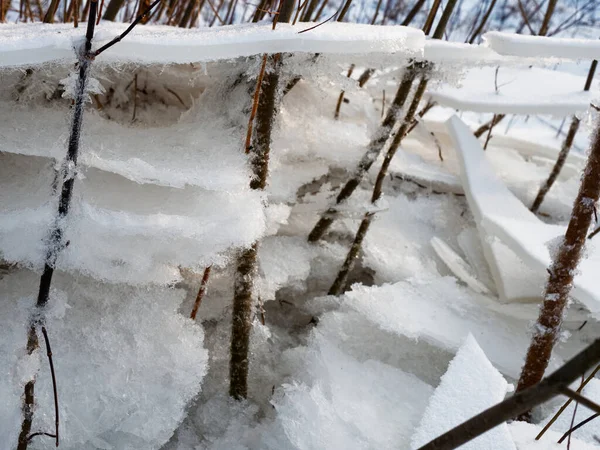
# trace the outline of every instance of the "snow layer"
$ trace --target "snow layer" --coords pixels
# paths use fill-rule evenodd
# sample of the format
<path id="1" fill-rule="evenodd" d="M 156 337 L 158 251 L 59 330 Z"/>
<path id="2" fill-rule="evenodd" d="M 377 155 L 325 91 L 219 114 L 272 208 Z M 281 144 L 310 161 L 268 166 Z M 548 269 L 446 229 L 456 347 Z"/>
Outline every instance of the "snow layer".
<path id="1" fill-rule="evenodd" d="M 539 36 L 532 36 L 494 31 L 484 33 L 483 38 L 486 45 L 496 52 L 502 55 L 509 55 L 522 57 L 545 58 L 582 59 L 592 60 L 600 58 L 600 41 L 592 39 L 563 38 Z"/>
<path id="2" fill-rule="evenodd" d="M 92 110 L 85 114 L 79 163 L 83 167 L 91 167 L 118 174 L 138 183 L 152 184 L 182 188 L 187 185 L 198 186 L 210 190 L 235 191 L 247 185 L 249 176 L 246 166 L 246 158 L 240 148 L 241 135 L 231 126 L 227 124 L 224 115 L 218 116 L 201 97 L 194 107 L 175 125 L 145 129 L 124 126 L 103 118 Z M 68 136 L 70 111 L 63 108 L 34 108 L 0 101 L 0 117 L 2 124 L 3 152 L 45 157 L 61 161 L 65 155 Z"/>
<path id="3" fill-rule="evenodd" d="M 263 443 L 256 448 L 279 450 L 353 449 L 390 448 L 406 448 L 412 430 L 416 425 L 432 388 L 419 379 L 392 366 L 370 358 L 366 353 L 357 357 L 342 350 L 326 335 L 315 329 L 307 346 L 291 350 L 284 355 L 284 360 L 293 366 L 293 380 L 277 392 L 273 401 L 277 414 L 273 427 L 263 434 Z"/>
<path id="4" fill-rule="evenodd" d="M 145 450 L 156 449 L 166 442 L 183 418 L 186 405 L 199 392 L 202 379 L 206 371 L 207 354 L 203 347 L 203 332 L 198 326 L 178 314 L 177 309 L 183 298 L 183 291 L 163 288 L 133 288 L 125 286 L 100 284 L 90 279 L 55 273 L 49 306 L 45 312 L 47 328 L 52 348 L 60 403 L 61 448 L 79 450 L 123 448 Z M 0 282 L 0 289 L 3 294 L 0 304 L 0 327 L 3 336 L 0 348 L 0 365 L 4 374 L 0 388 L 3 400 L 0 432 L 6 449 L 17 441 L 15 433 L 20 429 L 22 388 L 35 372 L 21 370 L 26 361 L 25 351 L 28 317 L 39 281 L 37 274 L 22 270 L 6 276 Z M 39 359 L 35 388 L 36 407 L 32 432 L 54 430 L 54 406 L 50 373 L 44 351 L 39 350 L 32 356 Z M 50 438 L 36 437 L 32 448 L 44 448 L 53 444 Z"/>
<path id="5" fill-rule="evenodd" d="M 502 376 L 488 360 L 472 335 L 468 335 L 449 367 L 431 398 L 420 424 L 412 438 L 412 448 L 416 449 L 475 415 L 503 400 L 507 391 L 508 384 Z M 516 450 L 506 424 L 502 424 L 460 447 L 463 450 Z"/>
<path id="6" fill-rule="evenodd" d="M 133 61 L 143 63 L 163 63 L 167 64 L 214 61 L 267 53 L 296 52 L 316 53 L 359 54 L 377 53 L 382 54 L 399 53 L 411 56 L 417 56 L 423 53 L 424 36 L 421 30 L 400 26 L 374 26 L 333 22 L 318 27 L 306 33 L 298 33 L 314 25 L 310 22 L 296 25 L 279 24 L 274 32 L 271 24 L 250 24 L 185 30 L 180 28 L 154 25 L 138 27 L 121 42 L 97 59 L 104 62 L 116 62 Z M 81 44 L 85 28 L 74 28 L 69 24 L 7 24 L 0 28 L 0 67 L 42 63 L 55 60 L 75 59 L 73 47 Z M 94 49 L 108 42 L 127 28 L 128 24 L 104 22 L 97 27 L 93 43 Z"/>
<path id="7" fill-rule="evenodd" d="M 498 68 L 482 67 L 468 70 L 458 89 L 445 84 L 429 93 L 431 99 L 442 105 L 463 111 L 472 111 L 484 113 L 509 114 L 545 114 L 563 117 L 575 113 L 587 111 L 591 102 L 598 94 L 597 90 L 583 92 L 585 78 L 562 72 L 538 68 L 520 68 L 504 67 Z"/>

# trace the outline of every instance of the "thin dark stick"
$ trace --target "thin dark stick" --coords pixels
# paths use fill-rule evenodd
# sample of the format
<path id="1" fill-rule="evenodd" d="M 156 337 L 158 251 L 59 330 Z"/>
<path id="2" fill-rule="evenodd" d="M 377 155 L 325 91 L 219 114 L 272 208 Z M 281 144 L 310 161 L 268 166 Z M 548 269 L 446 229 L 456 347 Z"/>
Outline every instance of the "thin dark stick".
<path id="1" fill-rule="evenodd" d="M 200 306 L 203 298 L 206 292 L 206 289 L 212 266 L 209 266 L 205 268 L 198 293 L 191 313 L 190 318 L 195 320 L 197 313 Z"/>
<path id="2" fill-rule="evenodd" d="M 92 53 L 92 55 L 94 58 L 106 50 L 119 42 L 131 32 L 135 26 L 145 18 L 151 11 L 155 6 L 159 4 L 162 0 L 155 0 L 148 8 L 148 9 L 138 16 L 124 32 L 120 35 L 116 37 L 111 41 Z"/>
<path id="3" fill-rule="evenodd" d="M 563 434 L 563 435 L 558 441 L 559 444 L 563 442 L 566 438 L 571 436 L 572 433 L 584 426 L 588 423 L 600 416 L 600 413 L 595 413 L 582 421 L 576 425 L 571 427 L 568 431 Z"/>
<path id="4" fill-rule="evenodd" d="M 513 396 L 475 416 L 419 448 L 418 450 L 452 450 L 472 440 L 493 428 L 547 401 L 560 393 L 565 393 L 564 387 L 567 386 L 588 369 L 600 361 L 600 339 L 594 342 L 552 374 L 538 383 L 526 389 L 517 392 Z"/>
<path id="5" fill-rule="evenodd" d="M 44 337 L 47 353 L 51 374 L 52 379 L 54 400 L 55 408 L 55 431 L 56 447 L 60 446 L 59 445 L 59 412 L 58 399 L 57 386 L 51 348 L 46 328 L 42 325 L 42 333 Z"/>
<path id="6" fill-rule="evenodd" d="M 544 434 L 554 423 L 558 418 L 570 404 L 572 401 L 572 399 L 568 399 L 551 419 L 544 427 L 536 437 L 535 440 L 539 440 Z M 594 378 L 597 372 L 600 371 L 600 364 L 592 372 L 583 382 L 580 386 L 577 391 L 581 392 L 586 385 Z"/>
<path id="7" fill-rule="evenodd" d="M 571 389 L 567 386 L 562 386 L 559 392 L 567 396 L 571 399 L 579 403 L 597 413 L 600 413 L 600 405 L 590 400 L 583 396 L 579 393 Z"/>
<path id="8" fill-rule="evenodd" d="M 574 424 L 579 404 L 580 403 L 576 402 L 573 412 L 569 428 L 570 429 L 574 428 Z M 567 450 L 570 450 L 571 446 L 571 434 L 568 435 Z M 584 380 L 584 376 L 582 373 L 582 384 L 581 382 L 582 385 Z"/>
<path id="9" fill-rule="evenodd" d="M 27 439 L 28 442 L 32 440 L 34 437 L 39 436 L 46 436 L 54 438 L 56 438 L 56 435 L 51 433 L 41 432 L 37 432 L 32 434 L 31 433 Z"/>

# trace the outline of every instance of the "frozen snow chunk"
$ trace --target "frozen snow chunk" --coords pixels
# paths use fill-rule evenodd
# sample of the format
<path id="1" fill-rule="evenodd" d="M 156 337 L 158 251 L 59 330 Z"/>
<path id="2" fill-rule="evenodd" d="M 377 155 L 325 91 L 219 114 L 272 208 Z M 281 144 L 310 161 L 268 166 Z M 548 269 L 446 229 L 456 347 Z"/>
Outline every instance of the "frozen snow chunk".
<path id="1" fill-rule="evenodd" d="M 520 256 L 500 242 L 494 239 L 483 225 L 484 219 L 490 216 L 499 215 L 518 219 L 524 223 L 539 223 L 538 219 L 512 194 L 494 172 L 480 144 L 469 129 L 457 116 L 453 116 L 447 122 L 461 168 L 461 177 L 469 205 L 474 217 L 479 232 L 484 254 L 489 265 L 498 292 L 502 301 L 524 301 L 539 300 L 542 294 L 545 278 L 544 274 L 533 270 L 524 264 Z"/>
<path id="2" fill-rule="evenodd" d="M 497 371 L 489 361 L 473 336 L 469 335 L 450 364 L 448 370 L 442 378 L 440 384 L 433 394 L 419 426 L 412 439 L 412 448 L 416 449 L 482 411 L 502 401 L 506 395 L 508 384 L 501 374 Z M 506 424 L 501 424 L 459 448 L 466 450 L 517 450 Z"/>
<path id="3" fill-rule="evenodd" d="M 565 235 L 566 227 L 544 224 L 521 203 L 496 176 L 478 142 L 467 127 L 458 117 L 454 116 L 448 122 L 450 130 L 461 165 L 461 175 L 469 203 L 477 224 L 485 254 L 501 297 L 506 300 L 524 300 L 541 298 L 547 277 L 546 269 L 552 263 L 551 244 Z M 597 288 L 597 274 L 600 267 L 600 253 L 597 249 L 598 243 L 592 240 L 587 243 L 587 257 L 582 260 L 579 266 L 579 273 L 575 276 L 572 296 L 583 304 L 595 315 L 600 314 L 600 293 Z"/>
<path id="4" fill-rule="evenodd" d="M 315 330 L 306 349 L 294 349 L 289 356 L 299 360 L 300 381 L 295 373 L 295 381 L 283 386 L 282 392 L 277 393 L 273 402 L 277 411 L 277 416 L 271 433 L 265 433 L 268 444 L 266 448 L 315 450 L 329 448 L 360 449 L 383 448 L 394 448 L 408 441 L 431 392 L 431 387 L 415 377 L 389 365 L 373 360 L 360 361 L 340 350 L 337 346 Z M 268 438 L 272 432 L 276 439 Z"/>
<path id="5" fill-rule="evenodd" d="M 477 293 L 487 294 L 490 292 L 485 285 L 478 280 L 476 275 L 471 267 L 467 262 L 442 240 L 434 236 L 431 241 L 432 246 L 438 255 L 455 275 Z"/>
<path id="6" fill-rule="evenodd" d="M 353 286 L 352 291 L 346 293 L 341 304 L 362 314 L 365 319 L 388 331 L 417 340 L 424 340 L 429 343 L 447 350 L 456 351 L 470 333 L 474 336 L 494 365 L 509 376 L 517 377 L 520 372 L 522 361 L 530 341 L 527 331 L 528 319 L 512 317 L 494 309 L 496 302 L 465 287 L 459 286 L 453 276 L 442 278 L 420 279 L 413 278 L 403 282 L 375 287 Z"/>
<path id="7" fill-rule="evenodd" d="M 264 239 L 259 246 L 259 262 L 261 277 L 257 284 L 258 294 L 263 301 L 273 300 L 277 291 L 283 286 L 293 286 L 302 287 L 310 272 L 310 260 L 313 252 L 310 246 L 303 237 L 272 236 Z"/>
<path id="8" fill-rule="evenodd" d="M 212 190 L 235 192 L 246 187 L 250 177 L 247 165 L 247 158 L 240 149 L 241 134 L 226 121 L 226 115 L 219 109 L 215 109 L 210 93 L 204 93 L 191 110 L 174 125 L 146 129 L 142 132 L 137 127 L 128 127 L 106 119 L 91 111 L 85 114 L 81 137 L 79 166 L 83 168 L 91 167 L 118 174 L 135 182 L 145 184 L 155 184 L 180 188 L 190 185 Z M 3 152 L 51 158 L 61 162 L 65 157 L 71 113 L 67 108 L 31 107 L 16 105 L 12 102 L 0 102 L 0 118 L 2 122 Z"/>
<path id="9" fill-rule="evenodd" d="M 61 448 L 76 450 L 97 448 L 143 450 L 158 449 L 167 441 L 184 418 L 186 405 L 199 393 L 201 383 L 207 368 L 207 353 L 203 346 L 203 332 L 198 324 L 180 315 L 177 310 L 184 296 L 182 291 L 163 288 L 135 288 L 123 285 L 106 285 L 87 278 L 67 276 L 55 271 L 49 305 L 65 296 L 71 308 L 66 309 L 62 318 L 52 314 L 47 317 L 46 325 L 52 348 L 59 395 Z M 3 338 L 0 342 L 0 367 L 7 375 L 0 384 L 0 434 L 4 443 L 16 443 L 15 431 L 20 429 L 22 382 L 13 373 L 19 366 L 15 358 L 25 353 L 28 317 L 19 306 L 27 296 L 32 305 L 32 288 L 38 289 L 39 275 L 23 270 L 0 279 L 0 326 Z M 35 387 L 36 407 L 34 415 L 34 430 L 50 431 L 54 429 L 54 405 L 50 373 L 45 355 L 41 356 Z"/>
<path id="10" fill-rule="evenodd" d="M 424 273 L 438 273 L 436 264 L 437 256 L 430 244 L 431 236 L 436 235 L 451 240 L 454 228 L 463 226 L 457 199 L 441 196 L 433 196 L 416 201 L 410 200 L 406 195 L 400 195 L 395 198 L 389 198 L 389 210 L 379 213 L 373 222 L 365 239 L 363 264 L 376 271 L 376 275 L 378 282 L 394 282 Z"/>
<path id="11" fill-rule="evenodd" d="M 557 443 L 562 434 L 549 429 L 540 440 L 536 442 L 535 438 L 541 430 L 540 426 L 518 421 L 514 421 L 508 425 L 509 430 L 514 440 L 517 450 L 565 450 L 566 446 L 564 442 L 560 444 Z M 575 438 L 571 438 L 571 448 L 578 450 L 600 450 L 600 445 L 593 445 L 584 441 Z"/>
<path id="12" fill-rule="evenodd" d="M 177 267 L 204 267 L 214 263 L 223 264 L 227 258 L 226 251 L 232 248 L 250 245 L 264 233 L 265 218 L 261 193 L 245 188 L 234 195 L 226 192 L 206 190 L 191 186 L 181 189 L 135 183 L 121 176 L 95 169 L 89 169 L 84 180 L 77 180 L 70 212 L 65 221 L 64 242 L 70 244 L 59 254 L 58 265 L 60 269 L 77 270 L 100 279 L 132 283 L 167 283 L 179 278 Z M 48 161 L 43 158 L 5 153 L 0 157 L 0 254 L 8 261 L 24 263 L 34 267 L 41 267 L 47 251 L 44 243 L 54 224 L 57 208 L 57 198 L 51 189 L 53 175 Z"/>

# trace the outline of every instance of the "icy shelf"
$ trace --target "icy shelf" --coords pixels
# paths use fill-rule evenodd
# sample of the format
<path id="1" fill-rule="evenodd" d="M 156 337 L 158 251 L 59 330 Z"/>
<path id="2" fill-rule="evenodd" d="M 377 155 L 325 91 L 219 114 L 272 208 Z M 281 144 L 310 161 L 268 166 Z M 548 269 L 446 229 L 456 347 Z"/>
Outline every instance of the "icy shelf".
<path id="1" fill-rule="evenodd" d="M 159 127 L 142 130 L 134 127 L 127 127 L 105 119 L 93 113 L 86 114 L 82 137 L 80 165 L 84 167 L 93 167 L 118 174 L 138 183 L 148 183 L 174 187 L 197 186 L 211 190 L 235 191 L 248 185 L 249 175 L 246 165 L 247 159 L 240 148 L 241 134 L 225 123 L 226 117 L 217 117 L 205 108 L 197 106 L 195 112 L 190 112 L 180 123 L 167 127 Z M 62 161 L 65 155 L 70 112 L 63 108 L 31 108 L 16 106 L 12 103 L 0 103 L 0 117 L 2 121 L 3 152 L 46 157 Z"/>
<path id="2" fill-rule="evenodd" d="M 514 251 L 510 249 L 502 242 L 491 238 L 483 227 L 482 222 L 484 218 L 492 215 L 501 214 L 507 217 L 517 218 L 524 223 L 539 223 L 538 219 L 513 195 L 493 171 L 480 144 L 471 131 L 457 116 L 453 116 L 447 122 L 460 165 L 461 177 L 469 205 L 479 231 L 484 254 L 489 265 L 498 292 L 502 301 L 538 301 L 541 297 L 545 278 L 542 273 L 537 272 L 528 267 Z"/>
<path id="3" fill-rule="evenodd" d="M 136 28 L 127 38 L 102 55 L 100 62 L 133 61 L 143 63 L 185 63 L 221 60 L 267 53 L 293 52 L 351 54 L 381 54 L 400 53 L 410 56 L 422 55 L 424 44 L 424 34 L 418 29 L 399 26 L 375 26 L 345 23 L 329 23 L 305 33 L 299 33 L 315 24 L 303 23 L 297 25 L 279 24 L 274 32 L 271 24 L 263 25 L 251 24 L 187 30 L 174 27 L 151 25 Z M 0 29 L 0 67 L 34 64 L 75 58 L 73 46 L 82 43 L 84 28 L 74 28 L 69 24 L 5 24 Z M 94 49 L 106 43 L 126 29 L 129 24 L 106 22 L 100 22 L 94 38 Z"/>
<path id="4" fill-rule="evenodd" d="M 586 59 L 591 60 L 600 58 L 600 41 L 591 39 L 577 39 L 522 35 L 493 31 L 485 33 L 483 37 L 486 45 L 496 52 L 502 55 L 509 55 L 522 57 L 543 58 Z"/>
<path id="5" fill-rule="evenodd" d="M 589 108 L 590 102 L 598 95 L 598 91 L 584 92 L 585 78 L 558 71 L 536 68 L 521 68 L 503 67 L 495 74 L 496 69 L 491 67 L 480 67 L 468 71 L 459 88 L 443 85 L 429 93 L 430 98 L 441 105 L 460 110 L 484 113 L 509 114 L 542 114 L 562 117 L 580 112 L 584 112 Z"/>
<path id="6" fill-rule="evenodd" d="M 91 168 L 77 181 L 71 213 L 68 218 L 65 239 L 71 243 L 59 257 L 58 268 L 77 270 L 101 279 L 134 283 L 165 283 L 177 278 L 177 265 L 189 266 L 206 265 L 223 259 L 218 255 L 232 247 L 249 245 L 263 234 L 265 226 L 261 195 L 246 188 L 233 194 L 190 187 L 180 189 L 138 184 L 120 176 Z M 44 240 L 52 225 L 56 212 L 56 201 L 51 192 L 53 174 L 52 165 L 46 158 L 7 154 L 0 155 L 0 247 L 4 259 L 26 263 L 35 267 L 41 264 L 45 254 Z"/>

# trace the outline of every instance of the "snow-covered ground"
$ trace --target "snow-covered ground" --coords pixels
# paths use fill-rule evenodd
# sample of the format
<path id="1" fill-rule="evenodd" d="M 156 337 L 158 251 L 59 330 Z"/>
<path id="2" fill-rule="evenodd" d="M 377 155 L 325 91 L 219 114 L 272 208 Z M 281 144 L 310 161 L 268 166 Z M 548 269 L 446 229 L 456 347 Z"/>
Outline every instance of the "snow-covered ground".
<path id="1" fill-rule="evenodd" d="M 519 375 L 557 236 L 563 234 L 585 161 L 599 83 L 583 93 L 589 59 L 574 67 L 561 59 L 597 57 L 597 41 L 536 40 L 489 32 L 484 45 L 431 42 L 417 29 L 331 23 L 298 35 L 308 25 L 282 26 L 258 25 L 223 27 L 203 31 L 145 26 L 99 58 L 92 66 L 74 194 L 45 319 L 52 345 L 59 392 L 61 449 L 413 449 L 506 397 Z M 83 31 L 64 25 L 0 25 L 0 196 L 0 449 L 14 449 L 21 426 L 23 385 L 36 376 L 33 432 L 53 430 L 54 408 L 48 362 L 42 349 L 27 355 L 27 333 L 58 202 L 56 183 L 69 134 L 74 51 Z M 435 65 L 426 99 L 438 102 L 402 143 L 385 183 L 383 198 L 374 206 L 369 201 L 380 160 L 373 166 L 323 241 L 309 245 L 307 235 L 359 161 L 389 106 L 408 58 L 432 60 Z M 266 188 L 263 192 L 249 189 L 251 170 L 243 147 L 262 52 L 282 52 L 282 85 L 301 77 L 289 92 L 280 92 Z M 239 402 L 227 396 L 230 333 L 235 263 L 239 250 L 258 242 L 248 399 Z M 599 335 L 600 288 L 594 281 L 600 258 L 594 241 L 575 281 L 573 297 L 549 368 L 556 368 Z M 558 398 L 538 411 L 535 424 L 506 423 L 462 448 L 521 450 L 550 449 L 571 424 L 569 409 L 539 443 L 533 439 L 561 403 Z M 348 291 L 340 297 L 326 296 L 366 209 L 376 212 Z M 528 209 L 558 154 L 573 113 L 583 122 L 564 169 L 536 217 Z M 486 151 L 470 132 L 499 113 L 508 115 L 493 131 Z M 592 425 L 575 433 L 572 449 L 598 449 Z M 213 266 L 206 293 L 195 321 L 189 317 L 206 266 Z M 96 47 L 124 29 L 124 25 L 101 22 L 94 43 Z M 54 448 L 53 439 L 36 435 L 29 444 L 32 449 Z M 363 89 L 356 81 L 367 66 L 377 69 Z M 583 393 L 600 400 L 596 380 Z M 345 90 L 338 120 L 333 117 L 340 90 Z M 533 50 L 544 47 L 543 60 Z M 591 413 L 581 408 L 578 419 Z"/>

